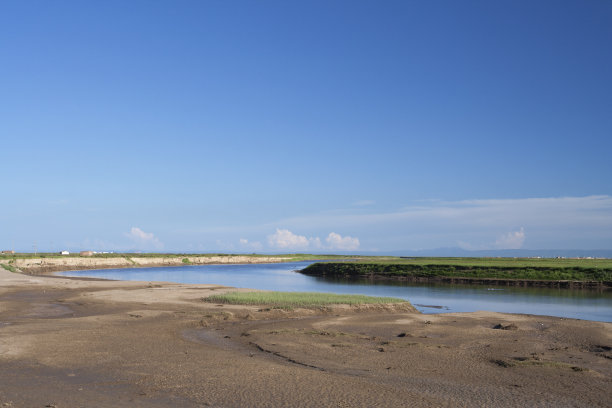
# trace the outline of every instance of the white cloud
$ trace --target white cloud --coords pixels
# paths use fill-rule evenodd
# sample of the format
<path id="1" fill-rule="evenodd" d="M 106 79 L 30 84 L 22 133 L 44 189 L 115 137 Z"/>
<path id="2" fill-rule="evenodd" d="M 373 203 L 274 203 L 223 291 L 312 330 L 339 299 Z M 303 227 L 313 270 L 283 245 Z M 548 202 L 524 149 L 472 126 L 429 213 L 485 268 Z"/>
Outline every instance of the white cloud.
<path id="1" fill-rule="evenodd" d="M 380 248 L 384 250 L 407 249 L 425 249 L 460 246 L 467 249 L 494 249 L 500 246 L 519 246 L 530 249 L 591 249 L 612 247 L 612 196 L 608 195 L 597 196 L 496 199 L 475 199 L 455 201 L 421 200 L 394 211 L 377 212 L 367 207 L 354 207 L 276 220 L 262 224 L 198 229 L 198 234 L 243 236 L 247 234 L 254 236 L 265 236 L 282 224 L 288 231 L 303 231 L 325 237 L 329 231 L 352 230 L 353 236 L 364 237 L 360 242 L 360 249 L 369 250 Z M 521 243 L 521 226 L 530 236 Z M 304 240 L 311 242 L 305 235 L 301 241 L 303 246 L 308 247 Z M 514 237 L 503 237 L 510 232 L 516 232 Z M 329 244 L 323 239 L 324 248 Z"/>
<path id="2" fill-rule="evenodd" d="M 525 240 L 525 235 L 524 228 L 521 227 L 519 231 L 515 231 L 504 234 L 497 239 L 494 246 L 499 249 L 519 249 L 522 247 Z"/>
<path id="3" fill-rule="evenodd" d="M 343 237 L 338 234 L 332 232 L 326 239 L 328 246 L 323 245 L 319 237 L 312 237 L 308 238 L 305 236 L 295 234 L 287 229 L 281 229 L 277 228 L 275 233 L 268 236 L 268 243 L 272 248 L 290 250 L 323 249 L 334 249 L 351 250 L 356 249 L 359 245 L 359 241 L 357 238 L 347 237 Z"/>
<path id="4" fill-rule="evenodd" d="M 519 231 L 512 237 L 500 237 L 500 231 L 511 231 L 516 226 L 523 226 L 529 233 L 528 248 L 533 249 L 563 249 L 568 248 L 583 249 L 604 248 L 612 246 L 612 196 L 601 196 L 470 200 L 454 201 L 433 200 L 426 202 L 422 201 L 396 211 L 360 213 L 350 210 L 334 211 L 278 221 L 292 228 L 310 230 L 328 228 L 335 230 L 348 228 L 368 237 L 368 244 L 391 249 L 421 249 L 460 246 L 467 249 L 491 249 L 506 245 L 510 248 L 525 244 Z"/>
<path id="5" fill-rule="evenodd" d="M 130 233 L 127 235 L 131 238 L 135 240 L 141 240 L 146 241 L 155 239 L 154 234 L 152 233 L 147 233 L 137 227 L 132 227 Z"/>
<path id="6" fill-rule="evenodd" d="M 281 229 L 277 228 L 275 233 L 268 236 L 268 241 L 269 245 L 275 248 L 284 249 L 307 249 L 310 245 L 310 241 L 305 236 L 297 235 L 293 233 L 287 229 Z"/>
<path id="7" fill-rule="evenodd" d="M 154 234 L 145 232 L 141 229 L 137 227 L 132 227 L 129 233 L 124 234 L 133 241 L 142 249 L 160 249 L 164 246 Z"/>
<path id="8" fill-rule="evenodd" d="M 331 232 L 326 239 L 326 243 L 327 242 L 330 249 L 351 250 L 357 250 L 360 245 L 359 239 L 348 236 L 342 237 L 341 235 L 334 232 Z"/>

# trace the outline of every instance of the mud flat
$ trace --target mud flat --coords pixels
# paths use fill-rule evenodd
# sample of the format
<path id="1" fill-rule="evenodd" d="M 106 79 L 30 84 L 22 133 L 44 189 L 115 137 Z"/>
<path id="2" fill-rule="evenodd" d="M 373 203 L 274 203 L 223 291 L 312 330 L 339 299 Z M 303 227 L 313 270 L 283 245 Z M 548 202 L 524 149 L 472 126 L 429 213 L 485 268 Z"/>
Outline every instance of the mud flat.
<path id="1" fill-rule="evenodd" d="M 462 314 L 423 315 L 404 305 L 340 306 L 317 310 L 305 309 L 281 310 L 263 306 L 223 305 L 201 301 L 209 295 L 236 289 L 210 285 L 189 285 L 154 282 L 97 281 L 17 274 L 0 269 L 0 406 L 15 407 L 153 407 L 318 406 L 327 407 L 416 406 L 487 406 L 510 407 L 539 406 L 609 407 L 612 396 L 612 324 L 550 317 L 482 312 Z"/>

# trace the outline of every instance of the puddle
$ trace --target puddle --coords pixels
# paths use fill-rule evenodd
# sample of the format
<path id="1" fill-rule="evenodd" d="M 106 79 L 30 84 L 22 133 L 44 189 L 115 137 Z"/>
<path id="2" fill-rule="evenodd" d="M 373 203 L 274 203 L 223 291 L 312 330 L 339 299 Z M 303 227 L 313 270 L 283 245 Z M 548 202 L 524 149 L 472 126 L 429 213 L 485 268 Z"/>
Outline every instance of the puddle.
<path id="1" fill-rule="evenodd" d="M 25 316 L 25 317 L 36 318 L 53 318 L 62 317 L 74 314 L 73 310 L 69 307 L 64 305 L 48 304 L 34 304 L 33 306 Z"/>
<path id="2" fill-rule="evenodd" d="M 432 308 L 437 309 L 450 310 L 448 306 L 434 305 L 415 304 L 414 304 L 414 306 L 425 308 Z"/>
<path id="3" fill-rule="evenodd" d="M 210 345 L 227 350 L 232 350 L 246 352 L 247 354 L 252 353 L 252 349 L 243 345 L 227 336 L 225 336 L 221 330 L 207 329 L 191 329 L 183 331 L 182 336 L 189 341 Z"/>

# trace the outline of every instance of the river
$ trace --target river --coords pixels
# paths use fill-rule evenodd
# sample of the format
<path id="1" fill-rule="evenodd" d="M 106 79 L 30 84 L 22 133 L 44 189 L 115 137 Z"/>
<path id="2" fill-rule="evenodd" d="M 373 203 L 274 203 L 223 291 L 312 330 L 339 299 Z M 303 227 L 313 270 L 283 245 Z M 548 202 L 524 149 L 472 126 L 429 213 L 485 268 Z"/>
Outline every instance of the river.
<path id="1" fill-rule="evenodd" d="M 518 313 L 544 315 L 599 321 L 612 322 L 612 291 L 575 290 L 542 288 L 491 287 L 475 285 L 422 284 L 398 282 L 364 282 L 313 277 L 307 276 L 295 271 L 303 268 L 314 262 L 307 262 L 238 265 L 190 265 L 174 267 L 139 268 L 92 270 L 63 272 L 58 274 L 66 276 L 91 277 L 117 280 L 156 281 L 196 284 L 214 284 L 245 288 L 282 291 L 304 291 L 396 297 L 408 300 L 422 313 L 472 312 L 482 310 L 509 313 Z"/>

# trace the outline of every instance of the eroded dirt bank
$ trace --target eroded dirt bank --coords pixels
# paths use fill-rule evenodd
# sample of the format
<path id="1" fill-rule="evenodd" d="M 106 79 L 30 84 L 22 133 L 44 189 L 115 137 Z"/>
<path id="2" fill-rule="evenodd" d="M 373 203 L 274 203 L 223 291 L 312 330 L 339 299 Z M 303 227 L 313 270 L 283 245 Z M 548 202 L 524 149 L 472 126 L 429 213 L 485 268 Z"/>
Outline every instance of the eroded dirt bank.
<path id="1" fill-rule="evenodd" d="M 222 306 L 201 301 L 207 295 L 230 289 L 211 285 L 97 281 L 20 275 L 0 269 L 0 406 L 17 407 L 181 407 L 370 406 L 496 406 L 503 407 L 550 406 L 607 407 L 612 399 L 612 324 L 546 317 L 481 312 L 464 314 L 423 315 L 404 307 L 337 308 L 324 311 L 297 310 L 289 312 L 257 307 Z"/>
<path id="2" fill-rule="evenodd" d="M 118 256 L 105 258 L 87 257 L 35 258 L 16 258 L 11 265 L 28 274 L 42 274 L 52 272 L 72 270 L 147 267 L 216 264 L 241 264 L 264 263 L 276 263 L 285 261 L 290 258 L 239 255 L 232 255 L 230 256 L 193 256 L 159 257 Z M 10 259 L 5 257 L 0 263 L 8 264 Z"/>

